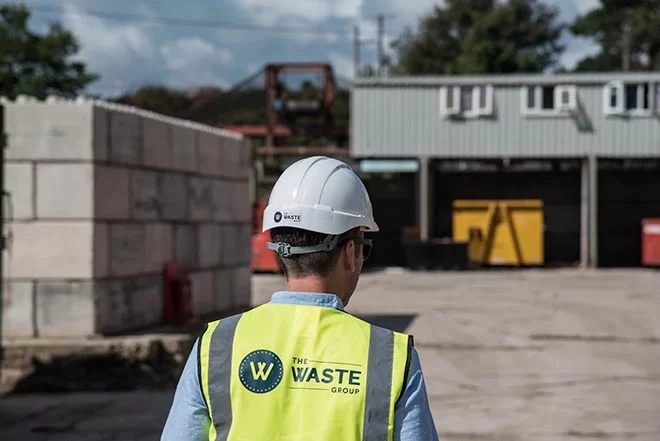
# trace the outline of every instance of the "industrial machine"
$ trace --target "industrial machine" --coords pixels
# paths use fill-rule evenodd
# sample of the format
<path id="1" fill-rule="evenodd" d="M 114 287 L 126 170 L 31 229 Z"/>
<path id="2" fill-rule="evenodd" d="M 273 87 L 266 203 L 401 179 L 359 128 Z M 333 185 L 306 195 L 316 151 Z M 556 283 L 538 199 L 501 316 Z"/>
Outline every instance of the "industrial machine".
<path id="1" fill-rule="evenodd" d="M 469 259 L 473 264 L 488 266 L 536 266 L 544 264 L 544 227 L 543 204 L 542 200 L 458 200 L 453 202 L 453 242 L 467 242 Z"/>

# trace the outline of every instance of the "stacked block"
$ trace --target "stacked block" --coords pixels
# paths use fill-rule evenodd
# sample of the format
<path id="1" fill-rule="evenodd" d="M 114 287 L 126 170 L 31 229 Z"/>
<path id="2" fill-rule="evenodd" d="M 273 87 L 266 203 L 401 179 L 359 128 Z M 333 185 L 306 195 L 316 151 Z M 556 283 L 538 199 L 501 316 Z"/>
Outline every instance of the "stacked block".
<path id="1" fill-rule="evenodd" d="M 251 204 L 249 192 L 250 145 L 241 135 L 116 104 L 89 100 L 65 101 L 50 99 L 44 102 L 23 98 L 5 104 L 7 142 L 5 182 L 14 207 L 8 215 L 5 233 L 10 235 L 9 247 L 4 254 L 5 296 L 3 335 L 21 337 L 87 336 L 118 333 L 162 323 L 163 307 L 161 274 L 164 263 L 173 260 L 180 264 L 192 281 L 194 315 L 200 316 L 250 304 L 250 269 Z"/>

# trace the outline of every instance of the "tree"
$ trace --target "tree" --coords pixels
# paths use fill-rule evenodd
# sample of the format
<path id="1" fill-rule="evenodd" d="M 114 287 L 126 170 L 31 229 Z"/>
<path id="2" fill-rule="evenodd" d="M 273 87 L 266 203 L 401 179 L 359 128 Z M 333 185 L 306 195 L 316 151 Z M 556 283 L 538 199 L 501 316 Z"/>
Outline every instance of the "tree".
<path id="1" fill-rule="evenodd" d="M 11 5 L 0 5 L 0 94 L 12 99 L 21 94 L 33 96 L 42 99 L 51 94 L 69 97 L 73 97 L 88 85 L 98 79 L 98 75 L 87 72 L 86 67 L 82 62 L 72 60 L 80 48 L 76 38 L 59 24 L 52 24 L 46 35 L 39 35 L 29 30 L 27 24 L 31 13 L 25 6 Z"/>
<path id="2" fill-rule="evenodd" d="M 571 31 L 576 35 L 593 39 L 600 48 L 600 52 L 593 56 L 588 56 L 581 60 L 575 67 L 575 71 L 619 71 L 624 69 L 627 60 L 627 68 L 631 70 L 655 70 L 660 68 L 660 0 L 601 0 L 601 7 L 593 10 L 583 16 L 577 18 L 571 27 Z"/>
<path id="3" fill-rule="evenodd" d="M 559 43 L 564 26 L 556 22 L 558 10 L 542 3 L 538 0 L 511 0 L 504 2 L 489 0 L 447 0 L 444 9 L 436 5 L 431 14 L 421 19 L 417 35 L 408 28 L 393 45 L 398 54 L 398 64 L 392 72 L 406 74 L 470 74 L 532 72 L 540 72 L 556 65 L 558 57 L 564 49 Z"/>

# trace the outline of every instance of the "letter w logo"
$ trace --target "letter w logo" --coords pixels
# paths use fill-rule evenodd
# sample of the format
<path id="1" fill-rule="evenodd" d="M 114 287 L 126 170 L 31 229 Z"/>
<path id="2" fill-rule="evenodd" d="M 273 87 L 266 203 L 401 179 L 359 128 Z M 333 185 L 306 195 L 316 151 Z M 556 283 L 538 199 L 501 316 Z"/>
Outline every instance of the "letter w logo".
<path id="1" fill-rule="evenodd" d="M 267 364 L 264 362 L 257 362 L 258 367 L 259 368 L 255 367 L 255 363 L 251 361 L 250 364 L 251 369 L 254 380 L 259 380 L 266 381 L 268 378 L 272 370 L 274 365 L 273 363 L 269 363 L 268 368 L 264 373 L 264 370 Z"/>

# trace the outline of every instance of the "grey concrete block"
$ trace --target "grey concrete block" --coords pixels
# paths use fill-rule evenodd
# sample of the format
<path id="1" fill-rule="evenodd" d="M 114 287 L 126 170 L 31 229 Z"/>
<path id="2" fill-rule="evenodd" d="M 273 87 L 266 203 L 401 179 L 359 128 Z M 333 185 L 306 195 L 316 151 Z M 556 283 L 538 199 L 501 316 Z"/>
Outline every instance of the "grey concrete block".
<path id="1" fill-rule="evenodd" d="M 55 337 L 92 336 L 95 330 L 94 295 L 94 282 L 88 280 L 80 281 L 36 282 L 37 332 L 39 337 Z"/>
<path id="2" fill-rule="evenodd" d="M 151 167 L 155 167 L 165 169 L 172 169 L 172 126 L 163 121 L 150 118 L 143 118 L 143 125 L 144 151 L 144 164 Z"/>
<path id="3" fill-rule="evenodd" d="M 184 268 L 197 268 L 198 266 L 198 228 L 193 225 L 175 225 L 175 260 Z"/>
<path id="4" fill-rule="evenodd" d="M 160 277 L 141 277 L 137 278 L 110 280 L 97 282 L 95 305 L 96 332 L 102 334 L 112 334 L 161 323 L 163 316 L 162 283 Z"/>
<path id="5" fill-rule="evenodd" d="M 251 306 L 251 271 L 249 266 L 243 266 L 241 267 L 232 269 L 233 275 L 233 291 L 232 304 L 234 308 L 241 307 L 247 307 Z"/>
<path id="6" fill-rule="evenodd" d="M 230 224 L 231 225 L 220 225 L 220 234 L 222 246 L 220 261 L 223 266 L 232 265 L 238 263 L 240 251 L 236 249 L 238 243 L 236 234 L 238 229 L 235 226 Z"/>
<path id="7" fill-rule="evenodd" d="M 187 177 L 179 174 L 166 173 L 161 176 L 161 192 L 160 196 L 161 204 L 161 216 L 163 220 L 170 220 L 179 221 L 186 220 L 188 212 L 187 207 L 187 200 L 188 190 Z"/>
<path id="8" fill-rule="evenodd" d="M 172 168 L 179 171 L 196 172 L 198 167 L 197 133 L 192 129 L 186 127 L 173 125 L 172 128 Z"/>
<path id="9" fill-rule="evenodd" d="M 245 265 L 249 265 L 251 260 L 251 248 L 252 226 L 253 225 L 246 223 L 236 226 L 234 249 L 236 250 L 237 258 L 237 264 Z"/>
<path id="10" fill-rule="evenodd" d="M 8 147 L 6 151 L 6 159 L 24 159 L 93 160 L 92 137 L 92 104 L 52 103 L 31 103 L 17 104 L 6 104 L 6 132 L 8 136 Z"/>
<path id="11" fill-rule="evenodd" d="M 155 220 L 160 218 L 161 209 L 160 192 L 160 183 L 159 174 L 151 171 L 137 170 L 131 171 L 131 215 L 133 219 L 142 220 Z"/>
<path id="12" fill-rule="evenodd" d="M 94 215 L 94 175 L 93 164 L 37 164 L 37 206 L 36 217 L 54 219 L 92 219 Z"/>
<path id="13" fill-rule="evenodd" d="M 250 181 L 243 181 L 233 182 L 234 191 L 232 193 L 234 196 L 233 200 L 234 202 L 233 209 L 234 209 L 233 213 L 235 217 L 231 220 L 238 222 L 250 222 L 252 218 L 252 209 L 250 193 Z"/>
<path id="14" fill-rule="evenodd" d="M 228 268 L 220 270 L 214 272 L 214 288 L 215 292 L 214 301 L 214 307 L 215 311 L 220 312 L 232 308 L 234 284 L 233 275 L 233 270 Z"/>
<path id="15" fill-rule="evenodd" d="M 189 185 L 188 196 L 189 220 L 196 221 L 206 221 L 211 220 L 212 208 L 213 201 L 212 196 L 212 182 L 209 178 L 191 177 L 188 181 Z"/>
<path id="16" fill-rule="evenodd" d="M 237 177 L 244 179 L 249 179 L 250 174 L 252 165 L 252 146 L 250 140 L 246 139 L 240 141 L 240 146 L 238 154 L 238 162 Z"/>
<path id="17" fill-rule="evenodd" d="M 136 114 L 122 112 L 120 111 L 109 112 L 110 130 L 110 159 L 112 163 L 136 165 L 142 163 L 142 118 Z"/>
<path id="18" fill-rule="evenodd" d="M 92 121 L 93 132 L 92 136 L 94 160 L 98 162 L 105 162 L 109 160 L 110 156 L 109 129 L 109 123 L 108 112 L 106 109 L 95 106 L 92 111 L 93 123 Z"/>
<path id="19" fill-rule="evenodd" d="M 110 226 L 110 272 L 112 276 L 123 276 L 143 274 L 145 265 L 145 225 L 135 224 L 114 224 Z"/>
<path id="20" fill-rule="evenodd" d="M 206 175 L 213 176 L 221 176 L 221 157 L 222 153 L 221 146 L 221 138 L 217 135 L 206 132 L 199 132 L 198 137 L 199 166 L 198 171 Z"/>
<path id="21" fill-rule="evenodd" d="M 165 263 L 174 259 L 174 226 L 167 224 L 145 224 L 145 270 L 150 273 L 160 273 Z"/>
<path id="22" fill-rule="evenodd" d="M 114 166 L 96 165 L 94 172 L 94 209 L 96 219 L 111 220 L 128 220 L 130 216 L 130 196 L 131 174 L 129 169 Z"/>
<path id="23" fill-rule="evenodd" d="M 201 316 L 215 312 L 215 307 L 214 274 L 212 271 L 206 271 L 204 272 L 197 272 L 190 274 L 192 297 L 192 311 L 195 316 Z"/>
<path id="24" fill-rule="evenodd" d="M 9 220 L 11 215 L 14 219 L 31 219 L 35 216 L 33 196 L 34 188 L 34 184 L 33 163 L 7 163 L 5 166 L 5 182 L 6 190 L 10 193 L 13 210 L 13 213 L 5 213 L 5 218 Z"/>
<path id="25" fill-rule="evenodd" d="M 211 184 L 212 203 L 211 204 L 211 217 L 213 221 L 227 222 L 231 220 L 231 211 L 230 202 L 233 198 L 229 191 L 229 186 L 227 181 L 219 180 L 213 180 Z"/>
<path id="26" fill-rule="evenodd" d="M 219 266 L 221 262 L 221 254 L 223 250 L 223 246 L 221 234 L 221 227 L 212 223 L 198 226 L 199 230 L 199 260 L 198 260 L 200 268 L 209 268 Z"/>
<path id="27" fill-rule="evenodd" d="M 95 223 L 93 229 L 93 273 L 95 278 L 103 278 L 109 276 L 110 272 L 110 226 L 107 224 L 99 223 Z"/>
<path id="28" fill-rule="evenodd" d="M 33 281 L 26 281 L 16 282 L 12 281 L 10 282 L 4 282 L 4 287 L 3 291 L 2 326 L 1 335 L 11 337 L 35 337 L 34 309 L 33 288 Z"/>
<path id="29" fill-rule="evenodd" d="M 91 278 L 93 274 L 93 246 L 94 224 L 90 222 L 42 222 L 14 223 L 11 227 L 12 236 L 9 245 L 10 249 L 4 251 L 4 275 L 8 277 L 32 279 L 43 278 Z"/>
<path id="30" fill-rule="evenodd" d="M 238 168 L 239 160 L 239 154 L 238 141 L 230 138 L 225 138 L 223 141 L 223 149 L 222 176 L 232 178 L 240 176 Z"/>

